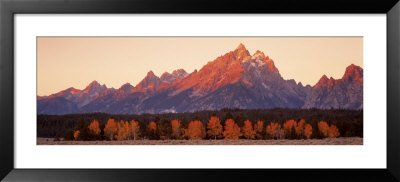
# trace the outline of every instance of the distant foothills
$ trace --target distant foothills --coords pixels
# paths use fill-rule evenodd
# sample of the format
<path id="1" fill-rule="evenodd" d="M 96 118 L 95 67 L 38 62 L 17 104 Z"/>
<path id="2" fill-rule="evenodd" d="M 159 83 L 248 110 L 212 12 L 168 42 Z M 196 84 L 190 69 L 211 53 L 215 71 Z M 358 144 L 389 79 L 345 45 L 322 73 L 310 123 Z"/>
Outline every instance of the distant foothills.
<path id="1" fill-rule="evenodd" d="M 347 67 L 342 78 L 338 79 L 329 78 L 324 74 L 313 87 L 309 85 L 304 86 L 301 82 L 297 83 L 294 79 L 287 80 L 283 79 L 271 58 L 257 50 L 252 56 L 242 43 L 236 49 L 221 56 L 203 66 L 200 70 L 189 73 L 182 69 L 175 70 L 171 73 L 166 72 L 159 77 L 150 70 L 144 79 L 134 87 L 128 83 L 122 85 L 119 89 L 109 88 L 93 80 L 85 89 L 81 90 L 72 87 L 48 96 L 37 96 L 37 114 L 53 114 L 58 115 L 65 114 L 102 112 L 112 114 L 171 113 L 192 112 L 206 110 L 218 110 L 224 108 L 257 109 L 280 108 L 297 108 L 340 109 L 363 110 L 363 67 L 352 64 Z"/>

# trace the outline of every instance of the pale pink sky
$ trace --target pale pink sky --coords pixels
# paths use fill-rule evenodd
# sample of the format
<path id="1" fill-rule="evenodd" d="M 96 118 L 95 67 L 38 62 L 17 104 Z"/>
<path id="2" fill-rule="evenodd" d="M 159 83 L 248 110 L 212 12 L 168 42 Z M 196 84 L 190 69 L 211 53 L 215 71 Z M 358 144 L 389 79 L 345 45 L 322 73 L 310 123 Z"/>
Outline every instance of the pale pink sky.
<path id="1" fill-rule="evenodd" d="M 37 94 L 41 96 L 54 93 L 70 87 L 81 89 L 85 88 L 91 81 L 96 80 L 101 84 L 111 87 L 117 88 L 128 82 L 135 86 L 151 70 L 158 76 L 165 72 L 171 72 L 176 69 L 184 68 L 189 73 L 200 68 L 208 62 L 236 48 L 240 42 L 244 44 L 252 55 L 258 49 L 274 60 L 276 66 L 284 79 L 293 79 L 304 84 L 314 85 L 323 74 L 337 79 L 342 77 L 346 67 L 352 63 L 363 67 L 363 37 L 357 37 L 37 37 L 37 44 L 37 88 Z"/>

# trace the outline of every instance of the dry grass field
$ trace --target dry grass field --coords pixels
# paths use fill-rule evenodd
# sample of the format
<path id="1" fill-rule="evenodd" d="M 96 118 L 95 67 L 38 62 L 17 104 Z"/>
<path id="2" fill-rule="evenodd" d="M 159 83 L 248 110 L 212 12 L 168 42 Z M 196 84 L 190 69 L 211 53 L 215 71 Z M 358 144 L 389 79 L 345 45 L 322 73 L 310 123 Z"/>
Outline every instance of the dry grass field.
<path id="1" fill-rule="evenodd" d="M 307 140 L 251 140 L 136 140 L 114 141 L 56 141 L 52 138 L 37 138 L 37 145 L 363 145 L 363 138 L 355 137 L 341 137 L 339 138 L 311 139 Z"/>

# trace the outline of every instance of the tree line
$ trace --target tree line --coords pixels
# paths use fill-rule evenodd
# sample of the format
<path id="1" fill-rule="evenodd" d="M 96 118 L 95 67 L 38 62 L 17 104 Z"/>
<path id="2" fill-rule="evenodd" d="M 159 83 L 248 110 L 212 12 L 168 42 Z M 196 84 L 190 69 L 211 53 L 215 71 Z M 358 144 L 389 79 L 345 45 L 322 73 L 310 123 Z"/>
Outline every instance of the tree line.
<path id="1" fill-rule="evenodd" d="M 265 139 L 310 139 L 313 134 L 313 127 L 303 119 L 298 121 L 292 120 L 285 121 L 282 127 L 279 123 L 271 122 L 265 126 L 265 121 L 258 121 L 254 123 L 248 120 L 245 121 L 243 126 L 239 127 L 233 119 L 227 119 L 223 127 L 219 118 L 213 115 L 204 126 L 202 122 L 197 120 L 189 122 L 185 127 L 180 120 L 172 120 L 168 123 L 157 124 L 155 121 L 150 121 L 142 131 L 139 122 L 134 120 L 128 121 L 118 121 L 110 117 L 102 129 L 97 120 L 93 120 L 89 125 L 83 125 L 68 133 L 63 140 L 119 140 L 117 141 L 126 140 L 148 139 L 152 140 L 183 140 L 181 139 L 196 140 L 211 139 L 215 140 L 220 139 L 230 140 L 247 139 L 252 140 L 256 139 L 260 140 Z M 318 138 L 335 138 L 341 136 L 338 128 L 334 125 L 330 125 L 325 121 L 319 121 L 317 126 L 317 132 L 315 136 Z M 55 140 L 60 140 L 58 136 Z"/>
<path id="2" fill-rule="evenodd" d="M 224 109 L 216 111 L 203 111 L 188 113 L 143 114 L 137 115 L 128 115 L 99 113 L 79 114 L 57 115 L 37 115 L 37 137 L 62 138 L 74 140 L 74 134 L 81 140 L 108 140 L 111 138 L 104 134 L 106 126 L 110 119 L 114 120 L 115 125 L 111 124 L 115 129 L 110 131 L 121 133 L 113 135 L 113 140 L 119 140 L 115 137 L 125 138 L 129 140 L 138 139 L 190 139 L 190 135 L 204 139 L 213 139 L 235 138 L 238 134 L 240 138 L 259 139 L 282 138 L 293 139 L 308 138 L 320 138 L 329 137 L 329 131 L 327 128 L 336 128 L 341 137 L 363 137 L 363 110 L 319 109 L 278 109 L 255 109 L 251 110 L 235 109 Z M 217 117 L 222 128 L 222 133 L 219 135 L 213 135 L 208 132 L 215 131 L 208 128 L 208 125 L 214 123 L 210 118 Z M 128 128 L 133 127 L 138 130 L 137 135 L 128 134 L 124 137 L 124 132 L 129 133 L 127 129 L 123 130 L 117 128 Z M 94 132 L 88 129 L 91 128 L 98 128 Z M 325 120 L 326 125 L 318 123 Z M 322 130 L 320 132 L 319 128 L 326 128 Z M 228 132 L 224 135 L 226 128 Z M 191 128 L 201 128 L 196 130 Z M 154 130 L 148 130 L 149 127 Z M 295 128 L 290 130 L 286 128 Z M 199 135 L 192 133 L 201 133 Z M 135 124 L 131 122 L 135 120 Z M 330 132 L 332 136 L 334 132 Z"/>

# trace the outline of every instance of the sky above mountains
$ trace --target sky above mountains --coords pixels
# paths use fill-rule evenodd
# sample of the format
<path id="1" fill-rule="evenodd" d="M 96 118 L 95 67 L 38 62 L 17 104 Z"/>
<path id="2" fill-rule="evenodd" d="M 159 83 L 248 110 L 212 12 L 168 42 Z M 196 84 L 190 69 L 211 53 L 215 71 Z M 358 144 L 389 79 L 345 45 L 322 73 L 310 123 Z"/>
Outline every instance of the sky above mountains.
<path id="1" fill-rule="evenodd" d="M 363 67 L 363 37 L 91 37 L 38 37 L 37 42 L 37 82 L 37 95 L 48 95 L 70 87 L 82 89 L 89 83 L 94 80 L 111 87 L 118 88 L 128 82 L 134 85 L 138 84 L 151 69 L 155 75 L 160 76 L 165 72 L 171 72 L 177 69 L 184 69 L 189 73 L 200 69 L 209 62 L 226 53 L 235 50 L 239 44 L 243 43 L 252 56 L 259 49 L 272 59 L 284 79 L 293 79 L 304 84 L 314 85 L 324 73 L 327 77 L 340 78 L 344 73 L 344 68 L 351 64 L 355 64 Z"/>

